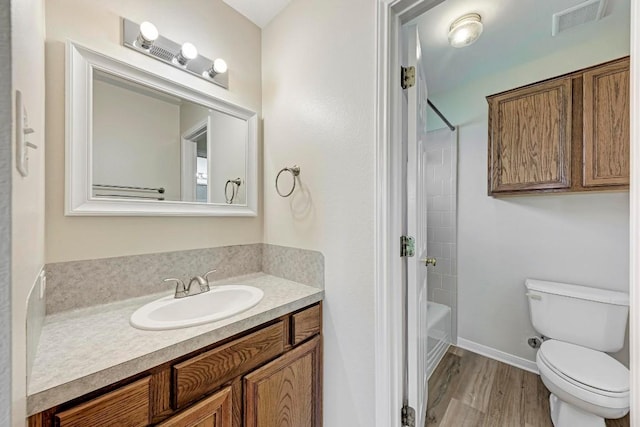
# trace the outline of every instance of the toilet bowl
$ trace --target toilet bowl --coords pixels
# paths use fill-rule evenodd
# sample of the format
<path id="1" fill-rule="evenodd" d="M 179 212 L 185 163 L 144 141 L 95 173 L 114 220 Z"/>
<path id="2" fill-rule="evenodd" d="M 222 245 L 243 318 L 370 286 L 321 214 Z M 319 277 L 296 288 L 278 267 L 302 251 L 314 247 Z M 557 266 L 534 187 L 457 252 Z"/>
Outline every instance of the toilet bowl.
<path id="1" fill-rule="evenodd" d="M 605 418 L 620 418 L 628 413 L 630 404 L 629 377 L 629 370 L 607 354 L 568 343 L 555 340 L 549 340 L 544 342 L 537 354 L 536 361 L 543 383 L 552 393 L 550 398 L 551 417 L 555 427 L 573 426 L 590 427 L 603 427 Z"/>
<path id="2" fill-rule="evenodd" d="M 534 328 L 546 338 L 535 357 L 543 384 L 550 390 L 550 416 L 555 427 L 605 427 L 605 418 L 621 418 L 630 411 L 629 369 L 604 352 L 614 352 L 622 348 L 628 313 L 629 296 L 625 293 L 573 285 L 527 279 L 526 285 L 531 317 Z"/>

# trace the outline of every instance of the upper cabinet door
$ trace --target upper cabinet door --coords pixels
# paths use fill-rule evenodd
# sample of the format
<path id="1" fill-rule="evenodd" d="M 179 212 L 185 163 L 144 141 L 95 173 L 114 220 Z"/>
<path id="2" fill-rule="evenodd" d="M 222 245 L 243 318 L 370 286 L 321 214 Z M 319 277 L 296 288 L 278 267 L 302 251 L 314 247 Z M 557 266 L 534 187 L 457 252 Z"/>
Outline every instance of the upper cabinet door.
<path id="1" fill-rule="evenodd" d="M 567 77 L 541 83 L 488 97 L 489 105 L 489 194 L 505 192 L 566 189 L 571 186 L 570 155 L 571 146 L 572 90 L 571 78 Z"/>
<path id="2" fill-rule="evenodd" d="M 583 182 L 584 187 L 619 185 L 629 185 L 630 133 L 630 86 L 629 57 L 585 72 L 583 76 L 584 161 Z"/>

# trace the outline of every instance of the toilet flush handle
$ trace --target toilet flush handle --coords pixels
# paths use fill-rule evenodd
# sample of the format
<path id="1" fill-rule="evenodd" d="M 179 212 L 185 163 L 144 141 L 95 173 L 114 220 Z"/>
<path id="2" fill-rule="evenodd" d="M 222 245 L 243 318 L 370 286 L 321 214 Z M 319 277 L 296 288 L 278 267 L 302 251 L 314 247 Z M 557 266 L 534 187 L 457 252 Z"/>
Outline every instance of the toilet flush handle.
<path id="1" fill-rule="evenodd" d="M 537 294 L 534 294 L 529 292 L 525 294 L 527 295 L 526 296 L 531 299 L 536 300 L 541 300 L 542 298 L 542 296 Z"/>

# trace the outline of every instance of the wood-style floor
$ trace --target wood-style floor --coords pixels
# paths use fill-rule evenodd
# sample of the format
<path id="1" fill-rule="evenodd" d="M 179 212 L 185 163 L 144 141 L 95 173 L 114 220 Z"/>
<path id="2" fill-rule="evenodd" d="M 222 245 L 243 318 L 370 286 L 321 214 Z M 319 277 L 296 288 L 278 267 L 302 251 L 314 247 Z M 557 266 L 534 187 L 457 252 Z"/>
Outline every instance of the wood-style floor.
<path id="1" fill-rule="evenodd" d="M 553 427 L 549 413 L 549 392 L 540 380 L 539 376 L 529 372 L 459 348 L 452 346 L 431 376 L 429 383 L 429 394 L 426 427 Z M 607 420 L 606 427 L 630 427 L 629 415 L 619 420 Z"/>

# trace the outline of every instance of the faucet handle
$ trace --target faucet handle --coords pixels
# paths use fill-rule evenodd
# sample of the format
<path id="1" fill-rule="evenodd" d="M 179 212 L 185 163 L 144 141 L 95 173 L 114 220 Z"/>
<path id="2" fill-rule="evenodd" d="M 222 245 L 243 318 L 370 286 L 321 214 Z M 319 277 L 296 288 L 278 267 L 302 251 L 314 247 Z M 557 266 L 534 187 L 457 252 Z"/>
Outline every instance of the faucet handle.
<path id="1" fill-rule="evenodd" d="M 214 273 L 217 272 L 217 269 L 212 269 L 214 270 L 209 271 L 203 275 L 203 277 L 207 283 L 208 284 L 209 282 L 208 277 L 209 275 Z"/>
<path id="2" fill-rule="evenodd" d="M 187 292 L 184 282 L 180 279 L 176 278 L 168 278 L 163 280 L 163 282 L 176 282 L 175 297 L 178 298 L 184 296 L 186 296 Z"/>

